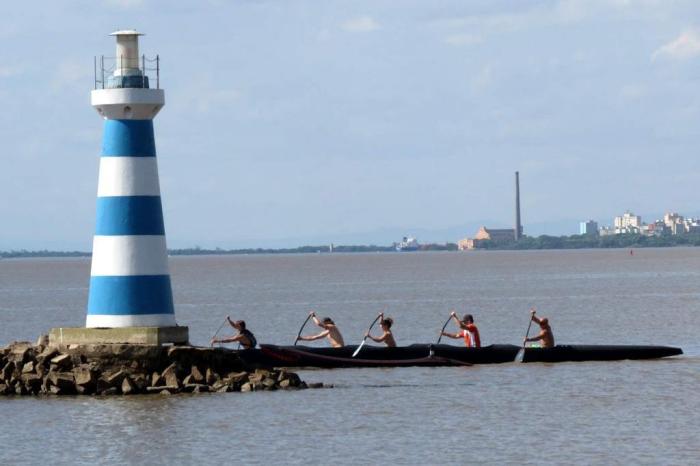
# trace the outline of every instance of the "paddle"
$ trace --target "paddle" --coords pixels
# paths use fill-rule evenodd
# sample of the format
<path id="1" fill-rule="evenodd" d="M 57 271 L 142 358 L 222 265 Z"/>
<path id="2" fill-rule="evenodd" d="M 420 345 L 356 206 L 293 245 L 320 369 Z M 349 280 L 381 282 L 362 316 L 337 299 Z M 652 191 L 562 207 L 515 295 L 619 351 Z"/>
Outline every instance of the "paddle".
<path id="1" fill-rule="evenodd" d="M 446 327 L 452 319 L 452 314 L 450 314 L 450 315 L 443 325 L 439 335 L 439 337 L 436 344 L 440 344 L 441 339 L 443 335 L 442 335 Z"/>
<path id="2" fill-rule="evenodd" d="M 212 348 L 214 344 L 213 340 L 217 339 L 216 338 L 216 337 L 221 329 L 227 322 L 227 318 L 226 317 L 220 326 L 217 330 L 212 338 L 211 346 Z"/>
<path id="3" fill-rule="evenodd" d="M 314 314 L 312 311 L 307 317 L 300 328 L 297 336 L 294 343 L 294 346 L 296 346 L 298 341 L 299 341 L 301 334 L 304 328 L 307 323 L 312 317 Z"/>
<path id="4" fill-rule="evenodd" d="M 371 331 L 376 322 L 383 316 L 383 313 L 380 313 L 374 320 L 370 325 L 367 332 L 364 337 L 362 341 L 358 347 L 354 352 L 352 355 L 353 358 L 358 354 L 364 345 L 368 337 L 368 335 Z"/>
<path id="5" fill-rule="evenodd" d="M 526 346 L 526 342 L 525 340 L 522 347 L 519 351 L 517 355 L 516 356 L 516 361 L 518 362 L 522 362 L 524 357 L 524 354 Z M 528 337 L 529 337 L 529 333 L 531 326 L 532 322 L 532 318 L 535 312 L 533 308 L 531 311 L 530 318 L 525 338 L 526 341 Z"/>

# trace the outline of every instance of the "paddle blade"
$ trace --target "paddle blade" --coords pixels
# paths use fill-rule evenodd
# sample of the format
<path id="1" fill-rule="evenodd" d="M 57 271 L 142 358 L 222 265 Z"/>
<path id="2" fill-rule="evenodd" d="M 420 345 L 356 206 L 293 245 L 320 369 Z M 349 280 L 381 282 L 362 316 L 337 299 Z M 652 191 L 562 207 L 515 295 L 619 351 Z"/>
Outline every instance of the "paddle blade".
<path id="1" fill-rule="evenodd" d="M 359 346 L 357 348 L 353 353 L 352 356 L 353 358 L 357 356 L 364 345 L 366 340 L 367 339 L 363 339 Z"/>

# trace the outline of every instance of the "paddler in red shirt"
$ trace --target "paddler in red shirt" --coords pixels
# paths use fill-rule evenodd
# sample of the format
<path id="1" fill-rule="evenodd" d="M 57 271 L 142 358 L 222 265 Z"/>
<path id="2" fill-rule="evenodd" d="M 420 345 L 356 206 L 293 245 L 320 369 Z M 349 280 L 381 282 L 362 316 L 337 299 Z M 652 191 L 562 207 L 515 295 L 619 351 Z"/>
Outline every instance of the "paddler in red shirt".
<path id="1" fill-rule="evenodd" d="M 479 331 L 474 322 L 473 316 L 470 314 L 465 314 L 462 320 L 459 320 L 455 311 L 451 312 L 451 316 L 461 330 L 460 332 L 456 333 L 442 332 L 442 335 L 455 339 L 463 338 L 466 347 L 475 347 L 477 348 L 481 347 Z"/>

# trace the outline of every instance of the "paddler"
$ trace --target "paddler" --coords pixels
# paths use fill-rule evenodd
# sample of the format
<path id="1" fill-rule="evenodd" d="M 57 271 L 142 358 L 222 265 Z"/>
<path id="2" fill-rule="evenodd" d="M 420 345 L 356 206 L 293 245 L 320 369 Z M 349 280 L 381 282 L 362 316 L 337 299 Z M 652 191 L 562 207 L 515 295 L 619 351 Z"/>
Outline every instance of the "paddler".
<path id="1" fill-rule="evenodd" d="M 524 339 L 524 344 L 528 342 L 541 341 L 541 347 L 545 348 L 549 348 L 554 347 L 555 344 L 552 330 L 549 324 L 549 320 L 545 317 L 539 318 L 535 316 L 535 310 L 531 310 L 531 320 L 536 323 L 540 326 L 540 333 L 536 336 Z"/>
<path id="2" fill-rule="evenodd" d="M 312 341 L 324 338 L 327 338 L 332 347 L 340 347 L 344 346 L 344 341 L 342 336 L 334 322 L 330 317 L 325 317 L 322 321 L 318 319 L 313 311 L 310 314 L 315 324 L 325 330 L 318 334 L 309 336 L 299 336 L 298 340 L 308 341 Z"/>
<path id="3" fill-rule="evenodd" d="M 461 331 L 457 333 L 442 332 L 441 335 L 456 339 L 464 338 L 465 347 L 474 347 L 479 348 L 481 345 L 479 331 L 474 322 L 473 316 L 470 314 L 465 314 L 462 320 L 458 319 L 456 312 L 451 312 L 451 316 L 460 329 Z"/>
<path id="4" fill-rule="evenodd" d="M 383 332 L 382 336 L 376 337 L 372 336 L 369 331 L 365 335 L 376 342 L 381 343 L 385 343 L 389 347 L 396 347 L 396 343 L 392 333 L 391 328 L 393 324 L 393 320 L 391 317 L 385 318 L 383 313 L 380 313 L 380 326 Z"/>
<path id="5" fill-rule="evenodd" d="M 212 337 L 211 344 L 218 343 L 239 343 L 243 349 L 253 349 L 257 344 L 256 339 L 252 332 L 247 329 L 245 321 L 241 320 L 232 321 L 229 315 L 227 318 L 227 322 L 239 332 L 234 336 L 217 339 Z"/>

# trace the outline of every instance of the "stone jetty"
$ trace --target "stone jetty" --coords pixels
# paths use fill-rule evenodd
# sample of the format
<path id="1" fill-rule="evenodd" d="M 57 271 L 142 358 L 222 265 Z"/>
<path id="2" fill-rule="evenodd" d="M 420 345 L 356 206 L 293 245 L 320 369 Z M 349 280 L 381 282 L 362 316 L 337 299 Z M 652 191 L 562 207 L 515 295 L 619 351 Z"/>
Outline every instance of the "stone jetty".
<path id="1" fill-rule="evenodd" d="M 34 344 L 27 342 L 15 342 L 0 349 L 0 395 L 119 395 L 152 394 L 170 395 L 180 393 L 269 391 L 283 389 L 321 388 L 324 384 L 307 384 L 295 373 L 283 370 L 254 369 L 246 366 L 234 351 L 222 348 L 120 344 L 49 346 L 47 337 L 42 337 Z"/>

